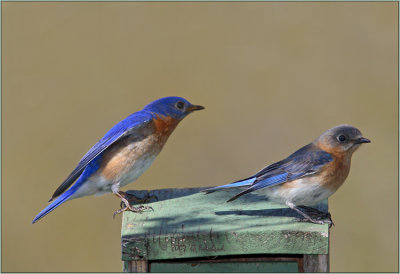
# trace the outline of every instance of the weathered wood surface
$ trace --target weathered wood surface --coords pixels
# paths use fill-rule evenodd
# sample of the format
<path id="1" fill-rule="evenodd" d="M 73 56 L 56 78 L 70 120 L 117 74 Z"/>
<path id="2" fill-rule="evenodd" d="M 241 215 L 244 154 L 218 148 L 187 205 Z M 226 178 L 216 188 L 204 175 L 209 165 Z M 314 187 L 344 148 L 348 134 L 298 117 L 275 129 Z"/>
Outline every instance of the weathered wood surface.
<path id="1" fill-rule="evenodd" d="M 184 262 L 180 263 L 153 263 L 152 265 L 151 272 L 179 273 L 190 273 L 194 272 L 211 273 L 247 273 L 251 272 L 268 273 L 273 273 L 282 272 L 287 273 L 298 272 L 298 267 L 296 262 L 279 262 L 263 261 L 261 262 L 242 262 L 238 263 L 226 262 L 194 263 L 188 263 Z"/>
<path id="2" fill-rule="evenodd" d="M 198 191 L 205 188 L 197 188 L 193 189 L 169 189 L 153 190 L 148 194 L 158 196 L 158 201 L 149 203 L 154 210 L 140 214 L 129 212 L 123 213 L 122 232 L 122 260 L 126 261 L 135 260 L 152 260 L 247 254 L 328 254 L 328 225 L 322 225 L 298 222 L 294 219 L 299 216 L 291 209 L 266 201 L 264 197 L 253 194 L 247 195 L 229 203 L 225 202 L 235 194 L 237 190 L 213 193 L 206 195 Z M 148 191 L 134 191 L 129 193 L 144 197 Z M 317 206 L 319 210 L 327 211 L 327 201 Z"/>
<path id="3" fill-rule="evenodd" d="M 218 272 L 222 273 L 229 272 L 243 273 L 248 272 L 260 272 L 264 273 L 271 272 L 304 272 L 303 265 L 303 256 L 299 255 L 269 256 L 249 256 L 244 255 L 242 256 L 236 256 L 229 258 L 225 257 L 221 257 L 206 259 L 202 258 L 153 261 L 150 264 L 150 272 L 182 272 L 186 273 L 199 272 Z"/>
<path id="4" fill-rule="evenodd" d="M 304 255 L 304 272 L 329 272 L 329 256 L 324 254 L 317 255 L 313 254 L 311 255 Z"/>
<path id="5" fill-rule="evenodd" d="M 123 272 L 134 273 L 145 273 L 149 272 L 149 264 L 147 260 L 134 260 L 132 261 L 124 261 L 123 264 Z"/>

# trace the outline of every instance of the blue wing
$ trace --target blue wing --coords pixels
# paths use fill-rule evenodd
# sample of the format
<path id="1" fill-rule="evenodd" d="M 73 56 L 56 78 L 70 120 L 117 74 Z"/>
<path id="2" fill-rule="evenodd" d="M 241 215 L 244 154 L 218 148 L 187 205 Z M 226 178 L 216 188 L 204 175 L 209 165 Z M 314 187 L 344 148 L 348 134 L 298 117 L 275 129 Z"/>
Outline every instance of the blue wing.
<path id="1" fill-rule="evenodd" d="M 207 189 L 201 191 L 206 192 L 206 194 L 212 193 L 221 190 L 225 190 L 237 188 L 241 188 L 252 185 L 256 179 L 255 177 L 252 177 L 245 179 L 228 184 L 214 187 Z"/>
<path id="2" fill-rule="evenodd" d="M 283 160 L 268 166 L 250 178 L 254 178 L 255 179 L 249 187 L 235 196 L 228 200 L 228 202 L 232 201 L 245 194 L 259 189 L 276 185 L 291 181 L 297 179 L 314 174 L 321 170 L 321 168 L 333 160 L 332 156 L 328 153 L 316 147 L 311 143 L 295 152 L 287 158 Z M 242 181 L 250 180 L 249 178 Z"/>
<path id="3" fill-rule="evenodd" d="M 144 127 L 152 121 L 153 117 L 150 113 L 144 111 L 140 111 L 130 115 L 126 118 L 118 123 L 107 132 L 102 139 L 97 142 L 82 158 L 75 169 L 71 173 L 65 180 L 56 190 L 49 201 L 49 202 L 61 194 L 72 185 L 72 184 L 82 173 L 87 166 L 98 156 L 105 150 L 114 143 L 118 140 L 131 134 L 140 128 Z"/>

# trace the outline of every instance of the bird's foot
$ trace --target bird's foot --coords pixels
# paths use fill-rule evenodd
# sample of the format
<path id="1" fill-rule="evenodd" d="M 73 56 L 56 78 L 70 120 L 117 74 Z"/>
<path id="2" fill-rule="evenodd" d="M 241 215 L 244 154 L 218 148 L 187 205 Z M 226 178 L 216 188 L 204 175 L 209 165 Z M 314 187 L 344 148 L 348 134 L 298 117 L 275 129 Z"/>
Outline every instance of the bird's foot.
<path id="1" fill-rule="evenodd" d="M 329 213 L 329 216 L 324 216 L 313 218 L 296 218 L 296 221 L 301 222 L 309 222 L 317 224 L 328 224 L 330 229 L 333 225 L 334 227 L 334 223 L 331 218 Z"/>
<path id="2" fill-rule="evenodd" d="M 315 215 L 319 215 L 330 214 L 325 212 L 324 212 L 312 207 L 304 206 L 301 205 L 296 207 L 302 210 L 302 211 L 307 213 L 308 214 Z"/>
<path id="3" fill-rule="evenodd" d="M 158 197 L 155 195 L 150 195 L 148 192 L 145 197 L 141 198 L 140 198 L 136 196 L 135 195 L 120 191 L 119 194 L 125 198 L 129 203 L 137 203 L 135 204 L 147 203 L 151 201 L 153 199 L 154 201 L 158 201 Z M 124 201 L 121 201 L 120 207 L 123 208 L 125 204 Z"/>
<path id="4" fill-rule="evenodd" d="M 145 211 L 150 210 L 154 211 L 154 209 L 153 208 L 149 206 L 145 206 L 141 205 L 137 207 L 127 206 L 122 202 L 125 206 L 126 207 L 120 207 L 122 208 L 113 213 L 113 217 L 114 219 L 116 215 L 121 213 L 125 211 L 129 211 L 141 214 L 142 213 Z"/>
<path id="5" fill-rule="evenodd" d="M 328 224 L 330 229 L 334 224 L 332 220 L 331 215 L 329 212 L 323 212 L 311 207 L 302 206 L 298 206 L 295 210 L 303 216 L 303 218 L 296 218 L 297 221 L 302 222 L 309 222 L 317 224 Z M 302 210 L 299 209 L 301 208 Z"/>
<path id="6" fill-rule="evenodd" d="M 128 195 L 132 196 L 136 198 L 134 195 L 131 195 L 121 191 L 114 191 L 114 194 L 120 198 L 121 200 L 121 209 L 120 209 L 115 212 L 114 211 L 113 217 L 115 218 L 116 215 L 121 213 L 125 211 L 129 211 L 137 213 L 141 213 L 145 211 L 150 209 L 154 211 L 152 207 L 148 206 L 145 206 L 141 205 L 137 207 L 132 207 L 130 204 L 128 199 L 126 199 L 131 197 L 127 197 Z"/>

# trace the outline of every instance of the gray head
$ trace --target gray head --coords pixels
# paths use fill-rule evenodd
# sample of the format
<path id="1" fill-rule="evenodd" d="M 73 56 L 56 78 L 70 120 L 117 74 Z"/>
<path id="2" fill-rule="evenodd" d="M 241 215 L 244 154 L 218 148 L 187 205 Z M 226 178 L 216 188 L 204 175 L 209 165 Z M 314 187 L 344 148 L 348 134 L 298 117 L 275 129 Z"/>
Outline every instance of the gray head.
<path id="1" fill-rule="evenodd" d="M 363 137 L 360 131 L 356 128 L 352 126 L 348 125 L 340 125 L 330 129 L 326 131 L 320 136 L 315 140 L 315 144 L 321 148 L 328 152 L 338 152 L 336 153 L 345 152 L 353 152 L 363 143 L 370 143 L 369 139 Z"/>

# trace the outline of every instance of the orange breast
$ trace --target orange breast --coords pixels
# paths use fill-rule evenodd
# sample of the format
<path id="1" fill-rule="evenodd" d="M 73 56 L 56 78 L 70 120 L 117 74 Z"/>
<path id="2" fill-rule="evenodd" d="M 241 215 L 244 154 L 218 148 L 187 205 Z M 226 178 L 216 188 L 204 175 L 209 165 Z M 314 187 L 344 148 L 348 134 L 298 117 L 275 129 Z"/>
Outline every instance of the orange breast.
<path id="1" fill-rule="evenodd" d="M 332 191 L 335 191 L 343 184 L 349 173 L 352 153 L 348 151 L 344 151 L 340 146 L 332 147 L 326 146 L 324 142 L 320 142 L 315 145 L 321 149 L 327 152 L 333 156 L 333 161 L 326 165 L 320 173 L 321 178 L 321 182 L 324 186 Z"/>
<path id="2" fill-rule="evenodd" d="M 349 173 L 350 168 L 351 156 L 349 157 L 343 153 L 340 155 L 334 155 L 334 160 L 325 167 L 323 169 L 321 172 L 322 182 L 324 186 L 332 191 L 335 191 L 343 184 Z"/>
<path id="3" fill-rule="evenodd" d="M 310 182 L 314 181 L 333 192 L 334 192 L 343 184 L 349 173 L 350 167 L 351 157 L 352 156 L 342 152 L 331 154 L 333 157 L 333 161 L 329 163 L 324 167 L 323 167 L 321 171 L 314 175 L 309 178 Z M 281 185 L 282 189 L 290 189 L 297 188 L 299 183 L 295 180 Z"/>
<path id="4" fill-rule="evenodd" d="M 157 117 L 152 119 L 154 123 L 155 129 L 155 134 L 160 138 L 160 142 L 165 142 L 176 127 L 179 122 L 180 121 L 171 117 L 157 115 Z"/>

